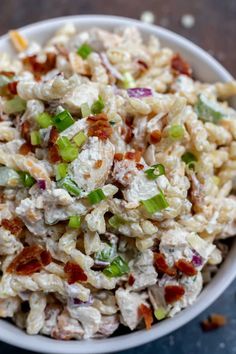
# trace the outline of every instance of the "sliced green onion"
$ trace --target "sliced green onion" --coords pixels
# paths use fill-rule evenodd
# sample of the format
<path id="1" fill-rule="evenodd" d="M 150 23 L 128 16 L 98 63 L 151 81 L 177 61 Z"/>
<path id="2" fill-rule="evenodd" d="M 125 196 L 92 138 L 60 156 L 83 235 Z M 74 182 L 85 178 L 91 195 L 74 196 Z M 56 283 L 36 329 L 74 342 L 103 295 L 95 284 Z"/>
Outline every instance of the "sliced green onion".
<path id="1" fill-rule="evenodd" d="M 197 161 L 197 159 L 195 155 L 190 152 L 187 152 L 183 154 L 181 158 L 184 163 L 185 161 L 185 163 L 190 169 L 194 169 L 195 165 L 195 164 Z"/>
<path id="2" fill-rule="evenodd" d="M 54 117 L 54 124 L 59 131 L 61 132 L 68 128 L 69 127 L 74 124 L 75 121 L 71 115 L 67 110 L 65 110 L 61 112 Z"/>
<path id="3" fill-rule="evenodd" d="M 77 229 L 78 228 L 81 226 L 81 220 L 80 216 L 71 216 L 69 219 L 68 227 L 69 225 L 69 227 Z"/>
<path id="4" fill-rule="evenodd" d="M 71 162 L 77 158 L 78 154 L 78 147 L 71 143 L 69 139 L 66 137 L 62 136 L 57 139 L 57 142 L 56 142 L 59 148 L 59 153 L 63 160 L 67 162 Z"/>
<path id="5" fill-rule="evenodd" d="M 71 194 L 73 196 L 79 196 L 81 192 L 81 190 L 78 186 L 74 180 L 73 180 L 68 176 L 64 177 L 66 178 L 61 179 L 58 183 L 58 187 L 67 190 L 69 194 Z"/>
<path id="6" fill-rule="evenodd" d="M 182 125 L 172 125 L 169 129 L 168 134 L 171 139 L 175 140 L 179 140 L 183 138 L 184 134 L 184 129 Z"/>
<path id="7" fill-rule="evenodd" d="M 165 167 L 161 164 L 158 164 L 151 166 L 151 168 L 147 170 L 144 171 L 147 176 L 147 178 L 151 180 L 155 180 L 157 178 L 162 175 L 165 175 Z"/>
<path id="8" fill-rule="evenodd" d="M 84 144 L 87 139 L 87 137 L 82 131 L 80 132 L 76 135 L 74 136 L 73 140 L 78 147 L 80 147 Z"/>
<path id="9" fill-rule="evenodd" d="M 159 321 L 165 318 L 167 314 L 167 312 L 165 308 L 164 307 L 161 307 L 157 308 L 154 312 L 154 314 L 157 320 L 159 320 Z"/>
<path id="10" fill-rule="evenodd" d="M 125 89 L 133 88 L 136 87 L 136 84 L 134 79 L 131 73 L 127 72 L 123 74 L 122 88 L 123 87 Z"/>
<path id="11" fill-rule="evenodd" d="M 98 100 L 93 103 L 91 109 L 91 110 L 93 114 L 97 114 L 101 113 L 105 106 L 104 102 L 101 96 L 99 96 Z"/>
<path id="12" fill-rule="evenodd" d="M 81 108 L 80 106 L 82 116 L 83 118 L 88 117 L 91 113 L 91 111 L 88 104 L 86 103 L 81 104 Z"/>
<path id="13" fill-rule="evenodd" d="M 37 123 L 39 124 L 40 128 L 47 128 L 53 124 L 53 121 L 51 115 L 46 112 L 42 112 L 44 113 L 39 114 L 36 118 Z"/>
<path id="14" fill-rule="evenodd" d="M 113 126 L 117 123 L 113 121 L 109 121 L 109 123 L 112 127 Z"/>
<path id="15" fill-rule="evenodd" d="M 5 102 L 4 107 L 4 111 L 6 114 L 10 114 L 19 113 L 25 111 L 26 107 L 26 101 L 22 99 L 18 96 L 15 96 L 14 98 Z"/>
<path id="16" fill-rule="evenodd" d="M 160 192 L 160 193 L 151 198 L 146 200 L 142 200 L 141 202 L 147 211 L 148 212 L 151 214 L 162 210 L 167 208 L 169 205 L 164 196 L 163 192 Z"/>
<path id="17" fill-rule="evenodd" d="M 103 270 L 103 272 L 107 277 L 111 278 L 115 277 L 119 277 L 129 272 L 129 267 L 127 263 L 119 256 L 117 256 L 112 262 L 112 263 Z"/>
<path id="18" fill-rule="evenodd" d="M 198 117 L 204 121 L 208 121 L 213 123 L 216 124 L 223 118 L 223 113 L 219 110 L 221 109 L 220 105 L 216 102 L 209 100 L 205 95 L 201 94 L 200 94 L 198 98 L 198 100 L 195 106 L 195 110 L 198 116 Z"/>
<path id="19" fill-rule="evenodd" d="M 41 137 L 39 132 L 37 131 L 32 131 L 30 134 L 31 143 L 33 146 L 38 145 L 42 144 L 41 143 Z"/>
<path id="20" fill-rule="evenodd" d="M 112 262 L 112 261 L 116 256 L 116 247 L 107 245 L 106 247 L 105 247 L 100 251 L 96 253 L 95 258 L 97 260 L 105 262 Z"/>
<path id="21" fill-rule="evenodd" d="M 68 165 L 65 163 L 60 163 L 56 165 L 56 179 L 57 181 L 61 180 L 61 179 L 66 177 L 67 173 Z"/>
<path id="22" fill-rule="evenodd" d="M 77 51 L 77 54 L 81 56 L 84 59 L 86 59 L 91 53 L 93 51 L 91 47 L 86 43 L 85 43 L 81 45 Z"/>
<path id="23" fill-rule="evenodd" d="M 126 223 L 124 219 L 117 215 L 113 215 L 108 221 L 109 225 L 116 229 L 118 229 L 120 226 L 125 224 Z"/>
<path id="24" fill-rule="evenodd" d="M 102 189 L 97 189 L 93 191 L 88 194 L 88 198 L 90 203 L 92 204 L 96 204 L 105 199 L 106 199 L 106 197 L 103 192 Z"/>
<path id="25" fill-rule="evenodd" d="M 18 171 L 18 173 L 20 177 L 22 184 L 27 188 L 29 188 L 33 186 L 36 182 L 36 181 L 28 172 Z"/>

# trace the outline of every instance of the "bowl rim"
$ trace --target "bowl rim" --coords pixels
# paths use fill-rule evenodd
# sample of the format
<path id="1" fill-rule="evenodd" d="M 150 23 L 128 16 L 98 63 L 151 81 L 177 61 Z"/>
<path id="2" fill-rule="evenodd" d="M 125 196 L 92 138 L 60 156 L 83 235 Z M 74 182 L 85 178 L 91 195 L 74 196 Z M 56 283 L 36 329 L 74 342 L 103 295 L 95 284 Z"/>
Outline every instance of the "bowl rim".
<path id="1" fill-rule="evenodd" d="M 235 278 L 236 274 L 236 243 L 235 241 L 226 259 L 213 279 L 203 290 L 194 304 L 182 311 L 174 317 L 155 325 L 148 331 L 142 330 L 119 336 L 96 340 L 74 341 L 66 342 L 59 340 L 54 340 L 50 338 L 38 335 L 36 336 L 30 336 L 15 326 L 3 320 L 0 320 L 1 329 L 0 334 L 0 340 L 24 349 L 31 350 L 37 352 L 64 354 L 72 354 L 109 353 L 132 348 L 154 340 L 166 335 L 182 326 L 198 315 L 217 299 Z M 233 79 L 228 71 L 205 51 L 187 39 L 167 29 L 152 25 L 133 19 L 124 17 L 105 15 L 75 15 L 71 16 L 58 17 L 33 23 L 19 29 L 23 34 L 30 33 L 32 31 L 39 31 L 42 27 L 46 25 L 59 27 L 64 24 L 69 22 L 85 24 L 90 21 L 94 21 L 100 25 L 123 26 L 133 25 L 137 27 L 142 31 L 149 33 L 154 32 L 157 36 L 166 37 L 175 44 L 197 55 L 199 59 L 210 64 L 219 75 L 222 81 L 228 81 Z M 0 37 L 0 44 L 7 40 L 7 34 Z"/>

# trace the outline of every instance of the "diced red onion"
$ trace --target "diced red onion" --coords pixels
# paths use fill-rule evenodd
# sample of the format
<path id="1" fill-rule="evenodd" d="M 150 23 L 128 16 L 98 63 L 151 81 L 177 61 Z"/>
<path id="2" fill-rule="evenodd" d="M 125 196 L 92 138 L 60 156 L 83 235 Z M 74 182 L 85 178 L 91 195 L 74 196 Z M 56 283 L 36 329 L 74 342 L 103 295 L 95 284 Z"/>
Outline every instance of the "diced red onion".
<path id="1" fill-rule="evenodd" d="M 86 307 L 92 305 L 94 301 L 94 299 L 92 295 L 90 295 L 88 301 L 84 302 L 77 298 L 69 298 L 68 303 L 69 307 L 73 308 L 78 307 Z"/>
<path id="2" fill-rule="evenodd" d="M 108 59 L 106 54 L 104 53 L 100 53 L 101 58 L 104 65 L 107 69 L 112 75 L 114 77 L 118 79 L 119 80 L 123 80 L 123 76 L 121 74 L 109 61 L 109 59 Z"/>
<path id="3" fill-rule="evenodd" d="M 95 260 L 94 263 L 95 266 L 101 267 L 105 267 L 109 265 L 111 263 L 109 262 L 97 260 Z"/>
<path id="4" fill-rule="evenodd" d="M 131 88 L 127 90 L 129 97 L 140 98 L 145 97 L 152 96 L 152 90 L 148 88 Z"/>
<path id="5" fill-rule="evenodd" d="M 194 253 L 192 257 L 192 262 L 195 267 L 198 267 L 202 265 L 203 263 L 202 257 L 195 251 L 194 252 Z"/>
<path id="6" fill-rule="evenodd" d="M 37 183 L 40 189 L 42 190 L 46 190 L 46 181 L 44 180 L 39 179 L 41 180 L 37 180 Z"/>

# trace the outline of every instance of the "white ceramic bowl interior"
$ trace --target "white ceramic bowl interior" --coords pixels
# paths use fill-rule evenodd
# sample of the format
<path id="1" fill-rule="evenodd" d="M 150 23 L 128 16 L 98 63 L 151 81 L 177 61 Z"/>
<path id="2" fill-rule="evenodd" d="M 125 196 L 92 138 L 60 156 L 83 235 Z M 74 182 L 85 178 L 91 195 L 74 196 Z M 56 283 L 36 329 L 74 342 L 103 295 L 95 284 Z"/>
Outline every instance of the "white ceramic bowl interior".
<path id="1" fill-rule="evenodd" d="M 120 336 L 106 339 L 68 342 L 58 341 L 42 336 L 29 336 L 25 333 L 13 325 L 3 320 L 0 320 L 0 340 L 19 347 L 30 350 L 39 352 L 61 354 L 108 353 L 123 350 L 143 344 L 159 338 L 171 332 L 185 324 L 196 316 L 210 305 L 229 285 L 236 275 L 236 243 L 235 243 L 217 274 L 208 286 L 206 286 L 196 302 L 190 307 L 184 310 L 173 318 L 154 325 L 150 331 L 143 330 Z M 228 81 L 233 78 L 219 63 L 208 54 L 197 46 L 180 36 L 168 30 L 155 26 L 149 25 L 135 20 L 119 17 L 86 15 L 84 16 L 75 16 L 52 19 L 27 26 L 21 29 L 21 33 L 28 38 L 43 43 L 52 36 L 55 31 L 61 26 L 68 22 L 72 22 L 76 25 L 78 29 L 87 29 L 96 26 L 111 30 L 118 27 L 133 25 L 137 27 L 145 37 L 151 34 L 158 36 L 163 45 L 168 46 L 181 53 L 191 65 L 194 71 L 195 77 L 205 82 Z M 11 47 L 7 36 L 0 37 L 0 52 L 5 51 L 14 54 Z"/>

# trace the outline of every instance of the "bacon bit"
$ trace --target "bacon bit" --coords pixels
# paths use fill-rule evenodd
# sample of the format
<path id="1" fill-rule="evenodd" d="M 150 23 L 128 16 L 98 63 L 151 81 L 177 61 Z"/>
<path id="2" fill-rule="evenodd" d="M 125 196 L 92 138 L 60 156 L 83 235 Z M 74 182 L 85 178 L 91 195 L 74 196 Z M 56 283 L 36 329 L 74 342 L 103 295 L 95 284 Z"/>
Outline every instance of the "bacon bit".
<path id="1" fill-rule="evenodd" d="M 143 317 L 145 322 L 146 328 L 147 330 L 151 329 L 151 326 L 153 322 L 153 315 L 151 310 L 150 307 L 146 306 L 145 304 L 141 304 L 138 309 L 138 313 L 140 317 Z"/>
<path id="2" fill-rule="evenodd" d="M 22 123 L 21 128 L 21 134 L 24 139 L 28 141 L 29 139 L 30 141 L 30 135 L 29 137 L 30 129 L 30 123 L 27 121 L 26 121 Z"/>
<path id="3" fill-rule="evenodd" d="M 49 146 L 48 150 L 48 154 L 49 160 L 51 163 L 55 163 L 61 160 L 61 158 L 59 154 L 58 149 L 56 145 L 51 145 L 53 146 Z"/>
<path id="4" fill-rule="evenodd" d="M 173 267 L 169 267 L 167 263 L 166 262 L 165 258 L 163 254 L 154 252 L 154 264 L 156 268 L 157 271 L 168 275 L 171 276 L 176 276 L 176 269 Z"/>
<path id="5" fill-rule="evenodd" d="M 156 143 L 160 142 L 161 138 L 162 138 L 162 134 L 160 130 L 156 130 L 152 131 L 149 135 L 149 140 L 150 144 L 158 144 Z"/>
<path id="6" fill-rule="evenodd" d="M 10 264 L 7 269 L 7 272 L 11 273 L 15 273 L 19 275 L 30 275 L 36 272 L 38 272 L 42 269 L 44 265 L 48 265 L 51 261 L 51 256 L 49 252 L 44 250 L 41 246 L 37 245 L 31 245 L 33 246 L 28 246 L 23 249 L 13 260 Z"/>
<path id="7" fill-rule="evenodd" d="M 17 95 L 17 87 L 18 81 L 14 81 L 12 82 L 11 82 L 7 84 L 7 88 L 10 94 L 15 95 Z"/>
<path id="8" fill-rule="evenodd" d="M 97 160 L 94 164 L 94 168 L 97 169 L 98 169 L 102 166 L 103 162 L 102 160 Z"/>
<path id="9" fill-rule="evenodd" d="M 137 162 L 136 167 L 138 170 L 143 170 L 144 167 L 145 166 L 139 163 L 138 164 Z"/>
<path id="10" fill-rule="evenodd" d="M 133 160 L 137 162 L 139 162 L 141 158 L 142 154 L 142 152 L 140 151 L 137 151 L 133 152 L 126 152 L 125 154 L 125 158 L 129 160 Z"/>
<path id="11" fill-rule="evenodd" d="M 197 271 L 192 263 L 184 259 L 179 259 L 175 264 L 176 268 L 183 273 L 188 276 L 193 276 L 197 274 Z"/>
<path id="12" fill-rule="evenodd" d="M 108 139 L 112 134 L 112 129 L 108 121 L 106 114 L 102 113 L 95 116 L 92 116 L 88 117 L 87 122 L 89 123 L 88 136 L 97 136 L 99 139 L 104 140 Z"/>
<path id="13" fill-rule="evenodd" d="M 9 36 L 11 41 L 13 45 L 17 51 L 21 52 L 27 49 L 28 45 L 28 41 L 17 31 L 15 30 L 11 30 L 13 31 L 9 31 Z"/>
<path id="14" fill-rule="evenodd" d="M 49 251 L 45 250 L 41 253 L 41 255 L 40 256 L 42 264 L 45 266 L 49 265 L 52 261 L 52 257 Z"/>
<path id="15" fill-rule="evenodd" d="M 122 153 L 116 153 L 114 156 L 114 160 L 121 161 L 123 160 L 124 156 Z"/>
<path id="16" fill-rule="evenodd" d="M 201 322 L 201 326 L 204 332 L 205 331 L 209 331 L 214 330 L 226 325 L 227 323 L 227 319 L 224 315 L 218 314 L 211 314 L 208 319 L 205 319 L 205 320 Z"/>
<path id="17" fill-rule="evenodd" d="M 83 176 L 85 179 L 88 179 L 92 176 L 88 173 L 84 173 Z"/>
<path id="18" fill-rule="evenodd" d="M 127 125 L 124 131 L 124 139 L 127 144 L 129 144 L 132 140 L 134 135 L 132 131 L 132 128 L 128 126 Z"/>
<path id="19" fill-rule="evenodd" d="M 138 60 L 137 63 L 139 64 L 140 70 L 146 72 L 144 71 L 148 70 L 148 66 L 147 63 L 146 63 L 142 60 Z"/>
<path id="20" fill-rule="evenodd" d="M 49 143 L 51 144 L 55 144 L 59 136 L 59 134 L 56 128 L 56 127 L 53 126 L 50 131 L 49 139 Z"/>
<path id="21" fill-rule="evenodd" d="M 64 270 L 67 275 L 67 280 L 68 284 L 73 284 L 78 281 L 87 281 L 87 276 L 84 272 L 82 268 L 77 264 L 71 262 L 67 262 L 64 268 Z"/>
<path id="22" fill-rule="evenodd" d="M 46 56 L 46 61 L 42 63 L 37 61 L 37 55 L 35 55 L 29 56 L 23 59 L 23 64 L 27 66 L 28 69 L 34 73 L 42 75 L 45 74 L 55 68 L 56 62 L 56 54 L 54 53 L 47 53 Z"/>
<path id="23" fill-rule="evenodd" d="M 165 290 L 165 295 L 164 293 L 166 303 L 169 304 L 171 304 L 181 299 L 181 298 L 185 293 L 185 289 L 180 285 L 170 285 L 166 286 L 164 290 Z"/>
<path id="24" fill-rule="evenodd" d="M 173 70 L 177 72 L 177 74 L 183 74 L 191 77 L 192 73 L 192 70 L 187 62 L 178 54 L 178 53 L 174 55 L 171 62 L 171 66 Z"/>
<path id="25" fill-rule="evenodd" d="M 0 75 L 3 75 L 9 78 L 12 78 L 15 74 L 15 72 L 11 71 L 0 71 Z"/>
<path id="26" fill-rule="evenodd" d="M 25 143 L 21 145 L 18 151 L 20 153 L 18 154 L 26 155 L 31 152 L 32 152 L 33 148 L 33 146 L 32 145 L 28 143 Z"/>
<path id="27" fill-rule="evenodd" d="M 131 286 L 134 284 L 135 280 L 134 276 L 131 274 L 130 273 L 128 280 L 128 284 Z"/>
<path id="28" fill-rule="evenodd" d="M 21 232 L 22 233 L 24 226 L 24 224 L 20 218 L 16 217 L 10 220 L 6 219 L 2 219 L 1 224 L 4 228 L 8 230 L 13 234 L 16 236 L 20 236 Z"/>

